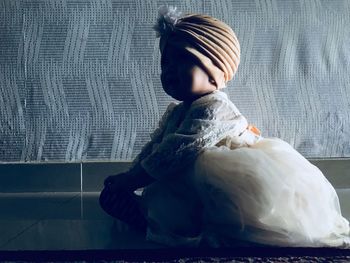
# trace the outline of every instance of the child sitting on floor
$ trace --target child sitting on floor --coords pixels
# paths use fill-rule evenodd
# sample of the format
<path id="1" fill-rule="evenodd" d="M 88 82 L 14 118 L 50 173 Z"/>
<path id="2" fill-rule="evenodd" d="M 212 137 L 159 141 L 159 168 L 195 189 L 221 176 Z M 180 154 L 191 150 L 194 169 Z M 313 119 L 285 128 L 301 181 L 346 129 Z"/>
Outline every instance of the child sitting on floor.
<path id="1" fill-rule="evenodd" d="M 338 197 L 334 189 L 321 172 L 287 143 L 277 138 L 263 138 L 257 128 L 248 124 L 247 120 L 221 90 L 236 73 L 240 59 L 240 47 L 237 37 L 228 25 L 210 16 L 195 14 L 183 15 L 171 8 L 161 8 L 156 29 L 160 37 L 161 67 L 161 79 L 164 91 L 173 98 L 183 102 L 169 106 L 151 140 L 143 149 L 128 172 L 107 178 L 100 199 L 101 206 L 109 214 L 147 232 L 147 239 L 173 246 L 198 246 L 203 244 L 214 247 L 235 245 L 239 243 L 260 245 L 317 247 L 322 246 L 349 247 L 349 222 L 341 215 Z M 141 197 L 135 195 L 134 190 L 145 187 Z"/>

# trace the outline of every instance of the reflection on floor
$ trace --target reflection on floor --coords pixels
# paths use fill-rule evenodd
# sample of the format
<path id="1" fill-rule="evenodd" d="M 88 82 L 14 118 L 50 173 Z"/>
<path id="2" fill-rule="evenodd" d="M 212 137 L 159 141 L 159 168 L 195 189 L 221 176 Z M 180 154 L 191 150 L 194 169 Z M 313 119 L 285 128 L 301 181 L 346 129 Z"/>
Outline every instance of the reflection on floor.
<path id="1" fill-rule="evenodd" d="M 110 217 L 101 210 L 98 203 L 98 192 L 91 192 L 89 193 L 34 193 L 28 194 L 22 193 L 18 194 L 12 193 L 0 194 L 0 250 L 70 250 L 130 248 L 128 249 L 147 248 L 158 248 L 163 246 L 146 241 L 143 235 L 130 229 L 124 224 Z M 339 196 L 343 215 L 350 220 L 350 189 L 338 189 L 337 191 Z"/>
<path id="2" fill-rule="evenodd" d="M 147 242 L 142 234 L 128 228 L 128 226 L 104 213 L 99 206 L 98 201 L 98 197 L 99 193 L 95 192 L 81 194 L 79 193 L 54 193 L 8 194 L 0 194 L 0 250 L 75 250 L 94 249 L 137 248 L 157 248 L 162 246 L 154 243 Z"/>

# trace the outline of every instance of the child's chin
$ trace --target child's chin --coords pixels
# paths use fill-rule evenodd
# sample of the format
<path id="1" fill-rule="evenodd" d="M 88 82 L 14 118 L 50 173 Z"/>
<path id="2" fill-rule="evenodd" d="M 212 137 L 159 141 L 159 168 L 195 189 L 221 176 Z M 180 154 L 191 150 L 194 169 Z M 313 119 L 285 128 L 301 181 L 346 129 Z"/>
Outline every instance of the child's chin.
<path id="1" fill-rule="evenodd" d="M 173 95 L 169 95 L 174 99 L 180 101 L 184 101 L 187 99 L 185 97 Z"/>
<path id="2" fill-rule="evenodd" d="M 189 100 L 189 98 L 185 96 L 181 95 L 173 94 L 167 94 L 169 95 L 174 99 L 180 101 L 184 101 Z"/>

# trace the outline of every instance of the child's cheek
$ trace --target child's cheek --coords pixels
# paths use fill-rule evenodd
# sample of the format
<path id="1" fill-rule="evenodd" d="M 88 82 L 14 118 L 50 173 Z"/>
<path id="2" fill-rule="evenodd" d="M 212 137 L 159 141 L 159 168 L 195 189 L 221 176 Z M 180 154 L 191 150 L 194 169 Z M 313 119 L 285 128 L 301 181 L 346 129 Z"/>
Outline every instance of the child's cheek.
<path id="1" fill-rule="evenodd" d="M 195 94 L 201 94 L 204 92 L 208 91 L 209 86 L 208 79 L 209 79 L 207 74 L 199 67 L 197 67 L 193 69 L 192 74 L 192 92 Z"/>

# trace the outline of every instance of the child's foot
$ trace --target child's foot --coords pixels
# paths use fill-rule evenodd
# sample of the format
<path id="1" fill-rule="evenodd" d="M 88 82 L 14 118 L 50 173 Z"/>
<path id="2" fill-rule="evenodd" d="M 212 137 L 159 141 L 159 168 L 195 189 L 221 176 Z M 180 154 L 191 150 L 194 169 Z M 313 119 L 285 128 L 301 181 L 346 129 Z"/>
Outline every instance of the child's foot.
<path id="1" fill-rule="evenodd" d="M 124 190 L 119 188 L 117 191 L 112 191 L 107 185 L 101 193 L 99 198 L 100 204 L 104 211 L 105 211 L 110 215 L 132 226 L 139 230 L 145 231 L 147 227 L 147 222 L 141 212 L 139 204 L 137 200 L 137 196 L 131 191 Z"/>

